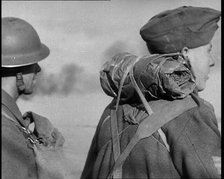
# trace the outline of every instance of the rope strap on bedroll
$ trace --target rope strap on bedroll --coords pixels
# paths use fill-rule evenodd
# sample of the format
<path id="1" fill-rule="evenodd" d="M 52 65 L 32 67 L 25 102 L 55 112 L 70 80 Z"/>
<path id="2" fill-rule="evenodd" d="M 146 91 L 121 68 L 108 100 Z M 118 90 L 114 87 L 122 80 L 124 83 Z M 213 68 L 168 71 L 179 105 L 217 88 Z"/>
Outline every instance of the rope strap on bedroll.
<path id="1" fill-rule="evenodd" d="M 118 161 L 117 160 L 120 155 L 120 146 L 119 135 L 117 123 L 117 112 L 121 95 L 122 90 L 124 83 L 125 80 L 129 72 L 134 65 L 140 58 L 137 58 L 131 62 L 127 68 L 121 80 L 119 89 L 117 97 L 116 106 L 115 110 L 111 110 L 111 129 L 112 141 L 113 151 L 114 161 Z M 113 176 L 115 178 L 120 178 L 122 175 L 122 167 L 119 168 L 118 167 L 116 171 L 114 171 Z"/>

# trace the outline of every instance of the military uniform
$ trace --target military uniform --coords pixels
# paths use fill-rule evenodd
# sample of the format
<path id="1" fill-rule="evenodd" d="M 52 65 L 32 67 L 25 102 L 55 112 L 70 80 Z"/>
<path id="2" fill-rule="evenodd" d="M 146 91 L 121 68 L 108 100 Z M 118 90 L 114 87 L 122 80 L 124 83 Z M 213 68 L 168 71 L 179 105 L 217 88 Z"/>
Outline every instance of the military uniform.
<path id="1" fill-rule="evenodd" d="M 163 126 L 162 129 L 166 135 L 168 143 L 170 147 L 170 153 L 167 149 L 157 131 L 153 135 L 138 142 L 124 163 L 123 168 L 123 178 L 186 178 L 220 178 L 212 160 L 212 156 L 221 156 L 221 139 L 217 124 L 217 121 L 212 107 L 203 101 L 204 100 L 195 95 L 194 96 L 197 106 L 183 113 Z M 114 103 L 111 103 L 105 110 L 98 125 L 89 151 L 88 156 L 81 178 L 83 179 L 96 178 L 107 178 L 108 175 L 114 163 L 111 138 L 110 114 L 110 110 L 114 107 Z M 120 138 L 121 152 L 123 151 L 133 136 L 138 126 L 128 122 L 139 116 L 124 116 L 124 107 L 120 106 L 119 109 L 119 113 L 125 117 L 118 118 L 118 124 L 119 132 L 121 133 Z M 129 118 L 129 120 L 122 120 L 125 118 Z"/>
<path id="2" fill-rule="evenodd" d="M 8 93 L 3 90 L 5 85 L 12 90 L 19 93 L 15 95 L 27 94 L 31 92 L 27 89 L 23 78 L 23 74 L 35 74 L 41 71 L 37 63 L 47 57 L 50 52 L 49 48 L 41 42 L 39 36 L 34 28 L 27 22 L 21 19 L 14 17 L 2 17 L 2 51 L 1 66 L 2 78 L 5 82 L 2 85 L 2 177 L 5 179 L 34 179 L 38 178 L 35 158 L 33 149 L 28 147 L 28 136 L 31 140 L 33 139 L 27 129 L 26 120 L 24 120 L 14 99 Z M 15 84 L 8 83 L 7 76 L 9 80 L 15 78 Z"/>
<path id="3" fill-rule="evenodd" d="M 32 149 L 27 147 L 27 139 L 25 138 L 22 130 L 15 125 L 26 126 L 22 118 L 22 115 L 18 107 L 13 99 L 2 89 L 2 179 L 17 179 L 15 178 L 23 179 L 37 179 L 37 170 L 36 166 L 34 153 Z"/>

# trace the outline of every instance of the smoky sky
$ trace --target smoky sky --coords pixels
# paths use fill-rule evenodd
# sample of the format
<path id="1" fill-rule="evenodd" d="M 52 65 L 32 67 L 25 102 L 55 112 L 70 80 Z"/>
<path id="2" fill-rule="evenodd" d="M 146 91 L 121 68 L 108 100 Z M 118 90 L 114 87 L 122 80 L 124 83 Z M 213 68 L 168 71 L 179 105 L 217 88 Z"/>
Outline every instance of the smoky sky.
<path id="1" fill-rule="evenodd" d="M 127 44 L 125 42 L 121 41 L 117 41 L 115 42 L 104 51 L 103 56 L 102 62 L 104 62 L 110 60 L 115 54 L 127 51 Z"/>
<path id="2" fill-rule="evenodd" d="M 64 65 L 59 73 L 49 74 L 47 73 L 46 69 L 44 69 L 42 74 L 40 75 L 36 84 L 36 93 L 38 94 L 47 95 L 51 95 L 56 93 L 59 94 L 66 95 L 70 94 L 73 90 L 75 86 L 78 82 L 79 78 L 79 74 L 83 71 L 83 69 L 75 64 L 68 64 Z"/>
<path id="3" fill-rule="evenodd" d="M 105 62 L 110 60 L 114 56 L 119 53 L 128 52 L 133 54 L 134 55 L 142 55 L 149 54 L 146 47 L 144 43 L 140 43 L 136 44 L 138 45 L 136 48 L 136 45 L 131 46 L 129 42 L 124 41 L 120 40 L 118 40 L 111 44 L 103 53 L 101 63 L 103 64 Z"/>
<path id="4" fill-rule="evenodd" d="M 90 93 L 95 92 L 100 88 L 98 82 L 98 78 L 97 74 L 93 75 L 86 72 L 84 68 L 77 65 L 73 63 L 74 64 L 66 64 L 62 67 L 60 71 L 55 73 L 49 73 L 47 72 L 47 68 L 43 68 L 40 74 L 38 74 L 37 82 L 36 82 L 33 94 L 28 96 L 23 96 L 24 99 L 27 99 L 34 96 L 34 95 L 49 96 L 55 95 L 60 96 L 68 96 L 75 93 L 83 94 L 86 93 Z"/>

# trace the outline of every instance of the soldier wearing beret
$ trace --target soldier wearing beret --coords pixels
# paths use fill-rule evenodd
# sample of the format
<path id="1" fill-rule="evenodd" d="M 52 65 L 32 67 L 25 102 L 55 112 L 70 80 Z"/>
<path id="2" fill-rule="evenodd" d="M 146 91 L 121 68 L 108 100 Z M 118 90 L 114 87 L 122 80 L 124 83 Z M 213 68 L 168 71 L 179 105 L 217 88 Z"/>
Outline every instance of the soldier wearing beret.
<path id="1" fill-rule="evenodd" d="M 118 170 L 114 170 L 118 159 L 121 155 L 116 158 L 116 143 L 120 146 L 121 154 L 129 144 L 136 131 L 135 125 L 130 125 L 124 129 L 127 124 L 124 121 L 126 117 L 124 110 L 120 121 L 118 116 L 117 126 L 120 130 L 118 141 L 113 141 L 114 136 L 109 131 L 113 131 L 112 110 L 115 104 L 111 103 L 105 110 L 98 125 L 92 142 L 81 178 L 83 179 L 94 178 L 173 178 L 193 178 L 221 178 L 220 171 L 220 162 L 216 163 L 214 158 L 219 160 L 221 155 L 221 139 L 216 119 L 212 105 L 199 97 L 198 92 L 204 90 L 210 69 L 215 64 L 210 53 L 212 49 L 211 41 L 218 27 L 217 22 L 219 21 L 221 13 L 219 11 L 209 8 L 185 6 L 170 10 L 164 11 L 153 17 L 141 28 L 140 33 L 146 44 L 151 54 L 178 54 L 184 59 L 194 78 L 196 87 L 190 96 L 194 99 L 196 106 L 182 113 L 161 127 L 161 132 L 156 131 L 150 136 L 142 139 L 135 145 Z M 161 135 L 165 135 L 165 140 L 162 140 Z M 149 104 L 156 104 L 156 100 Z"/>

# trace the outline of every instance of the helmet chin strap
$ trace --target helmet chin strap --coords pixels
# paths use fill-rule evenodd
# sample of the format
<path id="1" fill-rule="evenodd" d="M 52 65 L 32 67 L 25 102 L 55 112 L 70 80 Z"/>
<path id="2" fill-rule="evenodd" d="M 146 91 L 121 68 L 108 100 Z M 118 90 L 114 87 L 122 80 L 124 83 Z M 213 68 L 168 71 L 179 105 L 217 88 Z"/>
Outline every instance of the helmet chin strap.
<path id="1" fill-rule="evenodd" d="M 23 93 L 25 90 L 25 85 L 23 79 L 22 73 L 17 73 L 16 76 L 16 84 L 19 94 Z"/>

